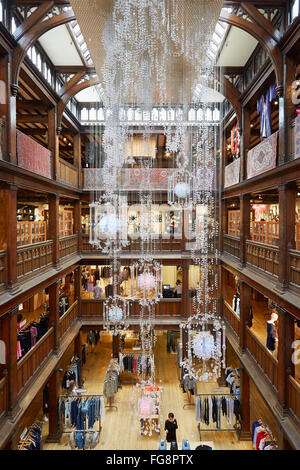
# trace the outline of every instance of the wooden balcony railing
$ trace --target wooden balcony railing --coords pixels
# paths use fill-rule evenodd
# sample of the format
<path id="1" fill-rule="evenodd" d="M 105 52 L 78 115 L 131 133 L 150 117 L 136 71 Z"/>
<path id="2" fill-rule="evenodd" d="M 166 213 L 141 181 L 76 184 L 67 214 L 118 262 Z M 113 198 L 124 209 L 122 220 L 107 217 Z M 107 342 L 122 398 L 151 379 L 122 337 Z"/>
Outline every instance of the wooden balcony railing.
<path id="1" fill-rule="evenodd" d="M 275 246 L 279 246 L 279 222 L 255 221 L 251 222 L 251 240 L 264 244 Z"/>
<path id="2" fill-rule="evenodd" d="M 158 238 L 155 241 L 155 247 L 156 251 L 182 251 L 182 239 L 174 239 L 170 238 L 166 239 Z M 100 250 L 92 246 L 89 242 L 89 235 L 83 234 L 82 237 L 82 252 L 95 252 Z M 123 248 L 123 251 L 140 251 L 141 244 L 139 240 L 133 240 L 129 238 L 130 242 L 129 246 Z"/>
<path id="3" fill-rule="evenodd" d="M 79 313 L 78 303 L 77 299 L 66 312 L 62 316 L 59 320 L 59 327 L 58 325 L 59 333 L 59 338 L 62 339 L 65 334 L 72 325 L 77 318 Z"/>
<path id="4" fill-rule="evenodd" d="M 235 332 L 239 337 L 240 333 L 240 319 L 228 303 L 224 300 L 223 309 L 223 315 L 227 320 L 232 327 Z"/>
<path id="5" fill-rule="evenodd" d="M 182 302 L 180 298 L 176 299 L 161 299 L 155 306 L 155 316 L 171 316 L 178 317 L 182 315 Z M 81 316 L 90 316 L 97 317 L 102 320 L 103 318 L 103 300 L 93 300 L 81 299 Z M 138 301 L 130 301 L 130 316 L 134 317 L 140 315 L 140 311 L 141 307 Z"/>
<path id="6" fill-rule="evenodd" d="M 26 275 L 33 275 L 37 273 L 40 269 L 46 267 L 52 263 L 52 251 L 53 241 L 49 239 L 48 241 L 35 244 L 22 246 L 17 248 L 17 275 L 18 279 L 19 279 Z"/>
<path id="7" fill-rule="evenodd" d="M 298 251 L 293 250 L 289 250 L 289 282 L 293 285 L 300 288 L 300 252 Z"/>
<path id="8" fill-rule="evenodd" d="M 59 159 L 59 175 L 58 179 L 62 182 L 69 185 L 74 187 L 78 187 L 78 170 L 71 164 L 62 159 Z"/>
<path id="9" fill-rule="evenodd" d="M 5 289 L 6 284 L 7 280 L 6 277 L 7 273 L 6 266 L 6 251 L 0 251 L 0 292 Z"/>
<path id="10" fill-rule="evenodd" d="M 259 268 L 265 272 L 270 274 L 275 277 L 278 277 L 279 267 L 279 249 L 268 245 L 264 245 L 260 243 L 247 240 L 246 245 L 246 249 L 247 263 L 254 266 Z"/>
<path id="11" fill-rule="evenodd" d="M 52 326 L 44 336 L 37 342 L 35 346 L 31 348 L 29 352 L 25 354 L 23 358 L 18 362 L 17 367 L 17 380 L 18 394 L 20 394 L 24 388 L 30 381 L 34 374 L 40 367 L 53 350 L 54 346 L 54 329 Z"/>
<path id="12" fill-rule="evenodd" d="M 224 233 L 223 238 L 223 250 L 228 253 L 238 258 L 240 257 L 240 239 Z"/>
<path id="13" fill-rule="evenodd" d="M 292 413 L 297 419 L 300 425 L 300 386 L 298 382 L 291 376 L 289 376 L 288 385 L 288 399 L 289 407 Z"/>
<path id="14" fill-rule="evenodd" d="M 59 243 L 59 249 L 60 259 L 64 257 L 68 256 L 78 251 L 78 234 L 74 234 L 76 235 L 67 236 L 69 237 L 60 238 Z"/>
<path id="15" fill-rule="evenodd" d="M 8 377 L 6 374 L 0 381 L 0 419 L 6 413 L 8 406 Z"/>
<path id="16" fill-rule="evenodd" d="M 81 302 L 81 316 L 96 316 L 100 318 L 98 319 L 103 319 L 103 300 L 92 300 L 82 299 Z"/>
<path id="17" fill-rule="evenodd" d="M 266 348 L 259 340 L 251 331 L 249 327 L 246 327 L 246 348 L 256 361 L 260 367 L 266 375 L 277 391 L 278 389 L 278 362 L 269 352 Z"/>

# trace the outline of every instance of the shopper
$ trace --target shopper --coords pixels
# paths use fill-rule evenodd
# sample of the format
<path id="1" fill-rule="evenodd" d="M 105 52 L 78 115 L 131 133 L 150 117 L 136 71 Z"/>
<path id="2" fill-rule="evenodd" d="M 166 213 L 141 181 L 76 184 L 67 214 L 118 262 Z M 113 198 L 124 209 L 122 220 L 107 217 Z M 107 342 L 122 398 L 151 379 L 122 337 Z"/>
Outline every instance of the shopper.
<path id="1" fill-rule="evenodd" d="M 178 420 L 174 419 L 174 415 L 173 413 L 169 413 L 168 415 L 168 419 L 165 422 L 166 439 L 168 443 L 177 442 L 176 435 L 176 429 L 178 429 L 177 421 Z"/>
<path id="2" fill-rule="evenodd" d="M 181 297 L 182 295 L 182 284 L 180 280 L 177 280 L 176 285 L 176 286 L 173 292 L 175 293 L 174 297 Z"/>

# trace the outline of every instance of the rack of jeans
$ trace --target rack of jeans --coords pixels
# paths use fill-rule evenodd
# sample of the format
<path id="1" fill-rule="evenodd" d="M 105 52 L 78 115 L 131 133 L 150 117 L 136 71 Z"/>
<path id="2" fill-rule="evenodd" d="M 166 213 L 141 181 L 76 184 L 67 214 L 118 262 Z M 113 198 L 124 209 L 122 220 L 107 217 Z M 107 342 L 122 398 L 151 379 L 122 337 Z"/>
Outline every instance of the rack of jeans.
<path id="1" fill-rule="evenodd" d="M 78 396 L 60 395 L 58 401 L 59 427 L 63 429 L 62 433 L 72 434 L 72 438 L 70 441 L 71 447 L 81 449 L 88 448 L 92 448 L 92 443 L 98 442 L 105 414 L 104 395 L 84 395 Z M 99 422 L 99 430 L 94 430 L 93 428 L 96 422 Z M 85 440 L 85 436 L 88 436 L 89 446 Z M 98 441 L 97 439 L 96 432 L 98 433 Z"/>
<path id="2" fill-rule="evenodd" d="M 240 429 L 241 417 L 241 411 L 239 395 L 235 394 L 218 393 L 214 394 L 197 394 L 196 399 L 195 406 L 196 422 L 198 423 L 198 427 L 201 441 L 201 432 L 212 431 L 237 431 Z M 201 429 L 201 423 L 206 425 L 207 427 Z M 210 424 L 213 424 L 214 428 L 208 428 Z"/>
<path id="3" fill-rule="evenodd" d="M 43 422 L 37 421 L 36 422 L 32 424 L 28 431 L 27 429 L 21 435 L 19 443 L 17 447 L 18 450 L 43 450 L 42 435 L 42 426 Z"/>

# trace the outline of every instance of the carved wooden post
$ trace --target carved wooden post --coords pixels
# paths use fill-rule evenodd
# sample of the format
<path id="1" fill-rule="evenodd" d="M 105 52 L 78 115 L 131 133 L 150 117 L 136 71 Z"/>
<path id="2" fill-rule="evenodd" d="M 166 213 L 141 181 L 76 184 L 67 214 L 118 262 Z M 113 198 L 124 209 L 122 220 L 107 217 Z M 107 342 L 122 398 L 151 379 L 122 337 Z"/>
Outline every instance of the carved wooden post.
<path id="1" fill-rule="evenodd" d="M 59 371 L 55 370 L 51 376 L 49 380 L 49 433 L 46 439 L 46 442 L 51 443 L 56 443 L 60 441 L 62 430 L 60 429 L 58 407 L 58 401 L 60 382 L 61 377 Z"/>
<path id="2" fill-rule="evenodd" d="M 53 240 L 52 253 L 53 264 L 56 269 L 60 268 L 59 267 L 59 261 L 60 257 L 59 250 L 59 196 L 55 194 L 48 194 L 49 208 L 49 237 Z"/>
<path id="3" fill-rule="evenodd" d="M 49 306 L 50 310 L 49 321 L 50 326 L 54 326 L 54 353 L 58 352 L 60 346 L 59 329 L 59 280 L 49 286 Z"/>
<path id="4" fill-rule="evenodd" d="M 241 416 L 242 418 L 240 436 L 240 440 L 247 441 L 251 440 L 250 419 L 250 383 L 249 376 L 245 368 L 240 367 L 239 374 L 240 372 L 241 394 Z"/>
<path id="5" fill-rule="evenodd" d="M 292 316 L 285 310 L 277 306 L 276 309 L 278 313 L 278 395 L 279 409 L 281 416 L 285 417 L 288 413 L 288 379 L 289 375 L 293 375 L 293 370 L 294 366 L 292 362 L 292 355 L 294 351 L 292 345 L 294 338 L 294 321 Z"/>
<path id="6" fill-rule="evenodd" d="M 241 194 L 239 200 L 240 198 L 240 261 L 242 266 L 246 266 L 246 242 L 250 237 L 250 194 Z"/>
<path id="7" fill-rule="evenodd" d="M 17 372 L 18 374 L 17 365 L 17 320 L 18 308 L 13 308 L 9 313 L 9 333 L 8 358 L 8 415 L 11 420 L 15 421 L 18 414 L 20 410 L 18 403 L 18 381 Z"/>
<path id="8" fill-rule="evenodd" d="M 296 189 L 295 184 L 283 184 L 278 187 L 279 197 L 279 270 L 277 290 L 282 291 L 287 289 L 289 281 L 289 249 L 295 249 L 295 222 Z"/>

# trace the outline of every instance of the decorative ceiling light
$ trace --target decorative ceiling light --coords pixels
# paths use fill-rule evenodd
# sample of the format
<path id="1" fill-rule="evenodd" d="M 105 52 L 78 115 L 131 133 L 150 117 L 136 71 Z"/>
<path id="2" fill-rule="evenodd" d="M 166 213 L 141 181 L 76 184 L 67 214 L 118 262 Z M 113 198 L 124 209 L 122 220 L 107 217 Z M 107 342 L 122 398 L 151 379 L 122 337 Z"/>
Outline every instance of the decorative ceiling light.
<path id="1" fill-rule="evenodd" d="M 115 236 L 118 231 L 119 233 L 120 227 L 120 221 L 118 217 L 114 214 L 109 214 L 102 217 L 101 217 L 100 221 L 97 225 L 96 227 L 97 233 L 100 237 L 102 233 L 106 233 L 109 236 Z"/>
<path id="2" fill-rule="evenodd" d="M 193 352 L 197 358 L 205 360 L 212 359 L 214 356 L 214 347 L 215 347 L 213 335 L 208 331 L 203 331 L 196 333 L 196 334 L 192 341 Z"/>
<path id="3" fill-rule="evenodd" d="M 156 286 L 156 277 L 152 274 L 148 272 L 147 272 L 140 274 L 137 278 L 137 285 L 139 290 L 149 294 L 152 293 Z"/>
<path id="4" fill-rule="evenodd" d="M 221 371 L 226 365 L 225 359 L 226 353 L 226 347 L 225 326 L 224 322 L 210 314 L 206 315 L 200 314 L 201 319 L 198 315 L 191 317 L 180 325 L 181 330 L 181 345 L 182 343 L 182 331 L 186 330 L 188 335 L 187 352 L 187 357 L 181 360 L 181 364 L 192 377 L 200 381 L 217 380 L 221 375 Z M 207 330 L 208 325 L 210 325 L 210 331 Z"/>
<path id="5" fill-rule="evenodd" d="M 192 177 L 189 171 L 184 169 L 180 169 L 172 173 L 168 179 L 168 204 L 173 207 L 179 209 L 189 208 L 192 204 L 192 194 L 193 184 Z"/>
<path id="6" fill-rule="evenodd" d="M 104 328 L 105 330 L 110 332 L 114 335 L 118 334 L 122 331 L 129 327 L 129 310 L 130 306 L 127 300 L 118 295 L 114 295 L 114 297 L 110 297 L 103 302 L 103 313 L 105 321 Z"/>

